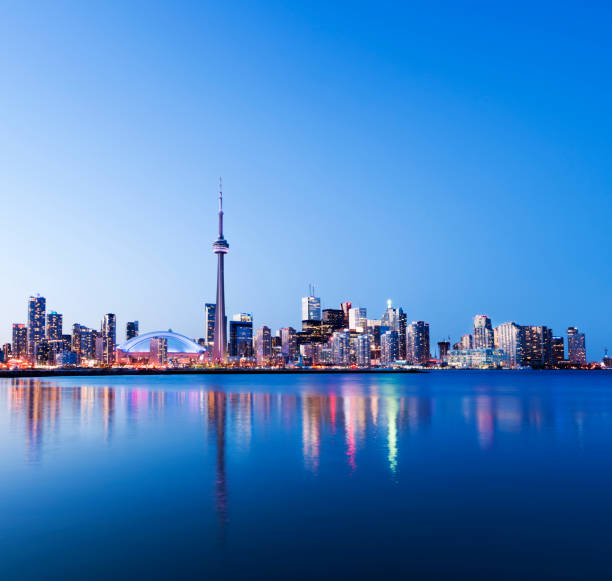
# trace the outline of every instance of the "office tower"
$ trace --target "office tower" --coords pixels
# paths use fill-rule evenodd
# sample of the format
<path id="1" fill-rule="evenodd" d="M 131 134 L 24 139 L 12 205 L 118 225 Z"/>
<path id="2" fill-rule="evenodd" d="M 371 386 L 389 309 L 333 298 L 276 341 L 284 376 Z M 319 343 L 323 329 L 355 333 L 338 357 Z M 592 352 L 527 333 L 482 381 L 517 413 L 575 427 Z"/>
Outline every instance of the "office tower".
<path id="1" fill-rule="evenodd" d="M 255 336 L 254 343 L 255 354 L 258 365 L 268 365 L 272 354 L 272 349 L 271 332 L 270 328 L 265 325 L 259 328 L 258 328 Z"/>
<path id="2" fill-rule="evenodd" d="M 392 331 L 392 330 L 384 333 L 381 337 L 381 364 L 385 365 L 389 365 L 393 363 L 398 359 L 399 351 L 399 343 L 397 331 Z"/>
<path id="3" fill-rule="evenodd" d="M 12 354 L 13 358 L 22 359 L 27 359 L 27 327 L 23 324 L 13 324 L 12 329 Z"/>
<path id="4" fill-rule="evenodd" d="M 333 333 L 331 340 L 332 356 L 333 364 L 340 366 L 348 366 L 350 363 L 350 333 L 347 331 L 337 331 Z"/>
<path id="5" fill-rule="evenodd" d="M 61 338 L 63 330 L 63 316 L 55 311 L 52 311 L 47 314 L 46 338 L 50 340 L 57 340 Z"/>
<path id="6" fill-rule="evenodd" d="M 349 309 L 349 324 L 348 328 L 353 331 L 357 332 L 362 333 L 367 331 L 367 312 L 366 308 L 357 307 L 353 307 Z"/>
<path id="7" fill-rule="evenodd" d="M 149 363 L 155 365 L 167 365 L 168 339 L 165 337 L 154 337 L 150 340 L 149 359 Z"/>
<path id="8" fill-rule="evenodd" d="M 126 341 L 127 341 L 139 335 L 139 321 L 129 321 L 126 325 Z"/>
<path id="9" fill-rule="evenodd" d="M 97 332 L 89 328 L 81 326 L 80 331 L 80 346 L 78 354 L 79 362 L 80 362 L 84 359 L 92 360 L 96 358 L 96 346 L 95 341 L 97 334 Z"/>
<path id="10" fill-rule="evenodd" d="M 297 342 L 296 331 L 291 327 L 281 328 L 281 352 L 284 357 L 289 361 L 294 361 L 297 356 Z"/>
<path id="11" fill-rule="evenodd" d="M 4 363 L 7 363 L 12 356 L 11 344 L 9 343 L 5 343 L 2 348 L 2 352 L 3 360 Z"/>
<path id="12" fill-rule="evenodd" d="M 216 305 L 211 303 L 205 303 L 204 318 L 204 340 L 205 344 L 204 346 L 212 350 L 214 346 L 214 335 L 215 317 Z"/>
<path id="13" fill-rule="evenodd" d="M 399 359 L 404 360 L 406 359 L 406 341 L 407 321 L 407 317 L 402 308 L 400 308 L 398 314 L 398 330 L 399 352 Z"/>
<path id="14" fill-rule="evenodd" d="M 386 327 L 390 330 L 394 330 L 399 332 L 399 314 L 398 310 L 392 307 L 392 301 L 389 299 L 387 302 L 387 307 L 383 314 L 381 318 L 381 325 Z"/>
<path id="15" fill-rule="evenodd" d="M 324 325 L 328 327 L 330 334 L 336 331 L 342 330 L 345 328 L 344 321 L 344 314 L 342 309 L 324 309 L 322 312 L 322 320 Z"/>
<path id="16" fill-rule="evenodd" d="M 349 300 L 345 302 L 341 303 L 341 310 L 343 311 L 344 317 L 344 324 L 343 328 L 348 330 L 349 326 L 349 312 L 352 306 L 352 304 Z"/>
<path id="17" fill-rule="evenodd" d="M 234 316 L 230 323 L 230 347 L 229 354 L 233 357 L 253 357 L 253 319 L 251 314 L 247 313 L 241 313 Z"/>
<path id="18" fill-rule="evenodd" d="M 115 360 L 116 338 L 116 315 L 109 313 L 104 316 L 102 323 L 101 332 L 103 343 L 103 353 L 102 362 L 108 365 L 113 364 Z"/>
<path id="19" fill-rule="evenodd" d="M 406 361 L 413 365 L 424 365 L 428 363 L 431 356 L 430 351 L 429 324 L 422 321 L 416 321 L 408 325 L 406 335 Z"/>
<path id="20" fill-rule="evenodd" d="M 552 336 L 552 362 L 553 366 L 557 367 L 565 360 L 564 345 L 564 338 L 560 336 Z"/>
<path id="21" fill-rule="evenodd" d="M 213 351 L 213 360 L 217 363 L 225 363 L 227 345 L 226 332 L 225 298 L 224 283 L 224 258 L 229 249 L 229 243 L 224 239 L 223 228 L 223 209 L 222 205 L 223 199 L 221 183 L 220 182 L 219 195 L 219 234 L 217 239 L 213 245 L 213 251 L 218 257 L 217 280 L 215 317 Z"/>
<path id="22" fill-rule="evenodd" d="M 584 333 L 579 333 L 577 327 L 568 327 L 567 332 L 568 359 L 570 363 L 582 365 L 586 365 L 587 361 L 586 354 L 585 336 Z"/>
<path id="23" fill-rule="evenodd" d="M 496 348 L 501 349 L 504 354 L 505 367 L 513 368 L 522 365 L 523 332 L 521 326 L 513 322 L 507 322 L 499 325 L 496 329 L 496 333 L 497 341 Z"/>
<path id="24" fill-rule="evenodd" d="M 474 318 L 473 347 L 475 349 L 481 349 L 494 348 L 494 336 L 491 324 L 491 321 L 489 317 L 485 315 L 476 315 Z"/>
<path id="25" fill-rule="evenodd" d="M 460 343 L 460 349 L 465 350 L 474 348 L 474 344 L 472 335 L 470 334 L 466 334 L 461 336 Z"/>
<path id="26" fill-rule="evenodd" d="M 441 341 L 437 343 L 438 347 L 439 357 L 442 362 L 443 362 L 447 359 L 448 353 L 450 349 L 450 342 L 448 341 Z"/>
<path id="27" fill-rule="evenodd" d="M 302 297 L 302 321 L 313 321 L 311 320 L 320 321 L 321 319 L 321 307 L 320 298 L 312 296 Z"/>
<path id="28" fill-rule="evenodd" d="M 552 364 L 552 331 L 545 326 L 521 326 L 522 340 L 522 365 L 527 366 L 538 367 L 547 366 Z"/>
<path id="29" fill-rule="evenodd" d="M 45 323 L 46 301 L 44 297 L 37 295 L 36 297 L 32 296 L 28 298 L 28 329 L 27 333 L 28 351 L 28 359 L 32 362 L 36 361 L 36 344 L 44 338 L 45 330 Z"/>
<path id="30" fill-rule="evenodd" d="M 367 334 L 361 334 L 355 338 L 356 364 L 360 367 L 369 367 L 371 363 L 371 337 Z"/>

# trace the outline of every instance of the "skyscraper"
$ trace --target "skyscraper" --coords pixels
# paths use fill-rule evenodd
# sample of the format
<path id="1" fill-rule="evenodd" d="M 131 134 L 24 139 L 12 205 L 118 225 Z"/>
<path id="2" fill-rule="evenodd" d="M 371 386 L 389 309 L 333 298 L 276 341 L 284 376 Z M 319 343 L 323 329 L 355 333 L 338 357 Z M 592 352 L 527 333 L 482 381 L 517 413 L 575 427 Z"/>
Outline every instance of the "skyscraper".
<path id="1" fill-rule="evenodd" d="M 214 337 L 215 317 L 216 305 L 212 303 L 205 303 L 204 322 L 204 346 L 212 350 L 214 346 Z"/>
<path id="2" fill-rule="evenodd" d="M 343 311 L 344 317 L 344 328 L 347 329 L 349 328 L 349 312 L 352 306 L 352 304 L 349 300 L 345 302 L 341 303 L 341 310 Z"/>
<path id="3" fill-rule="evenodd" d="M 230 323 L 229 332 L 230 330 L 229 353 L 231 357 L 252 357 L 253 353 L 253 319 L 251 314 L 247 313 L 241 313 L 234 316 Z"/>
<path id="4" fill-rule="evenodd" d="M 291 327 L 281 328 L 281 351 L 283 356 L 289 361 L 295 361 L 297 354 L 297 344 L 296 331 Z"/>
<path id="5" fill-rule="evenodd" d="M 577 327 L 568 327 L 567 332 L 568 359 L 570 363 L 582 365 L 586 365 L 587 360 L 586 356 L 585 333 L 579 333 Z"/>
<path id="6" fill-rule="evenodd" d="M 109 365 L 115 362 L 116 336 L 116 318 L 115 314 L 109 313 L 104 316 L 101 327 L 101 331 L 103 343 L 103 354 L 102 359 L 104 363 Z"/>
<path id="7" fill-rule="evenodd" d="M 126 325 L 126 341 L 138 336 L 139 332 L 139 321 L 129 321 Z"/>
<path id="8" fill-rule="evenodd" d="M 437 343 L 438 347 L 439 357 L 442 362 L 446 361 L 450 348 L 450 342 L 448 341 L 440 341 Z"/>
<path id="9" fill-rule="evenodd" d="M 223 363 L 225 360 L 227 347 L 226 330 L 225 302 L 224 281 L 224 256 L 228 253 L 229 245 L 224 237 L 223 230 L 223 209 L 222 205 L 223 199 L 221 182 L 220 181 L 219 196 L 219 234 L 217 239 L 213 245 L 213 251 L 218 257 L 217 280 L 215 315 L 213 351 L 213 360 L 217 363 Z"/>
<path id="10" fill-rule="evenodd" d="M 366 332 L 367 328 L 367 312 L 366 308 L 358 307 L 352 307 L 349 311 L 349 329 L 361 333 Z"/>
<path id="11" fill-rule="evenodd" d="M 485 315 L 476 315 L 474 318 L 473 347 L 475 349 L 485 349 L 494 347 L 494 336 L 490 318 Z"/>
<path id="12" fill-rule="evenodd" d="M 381 364 L 386 365 L 394 363 L 398 358 L 399 350 L 398 333 L 395 331 L 386 331 L 381 337 Z"/>
<path id="13" fill-rule="evenodd" d="M 561 336 L 552 336 L 552 362 L 554 366 L 559 366 L 563 362 L 565 358 L 564 345 L 564 338 Z"/>
<path id="14" fill-rule="evenodd" d="M 319 297 L 312 296 L 302 297 L 302 321 L 321 321 L 321 302 Z"/>
<path id="15" fill-rule="evenodd" d="M 362 334 L 356 337 L 355 344 L 356 364 L 360 367 L 369 367 L 371 363 L 371 339 L 369 334 Z"/>
<path id="16" fill-rule="evenodd" d="M 430 349 L 429 324 L 422 321 L 416 321 L 408 325 L 406 335 L 406 359 L 408 363 L 415 365 L 424 365 L 428 363 L 430 358 Z"/>
<path id="17" fill-rule="evenodd" d="M 45 330 L 45 323 L 46 301 L 44 297 L 37 295 L 36 297 L 32 296 L 28 298 L 28 330 L 27 334 L 28 348 L 28 359 L 32 362 L 36 362 L 36 345 L 44 338 Z"/>
<path id="18" fill-rule="evenodd" d="M 168 339 L 165 337 L 153 337 L 150 341 L 149 359 L 149 363 L 155 365 L 166 365 L 167 361 L 168 345 Z"/>
<path id="19" fill-rule="evenodd" d="M 268 365 L 272 354 L 272 345 L 271 332 L 270 328 L 264 325 L 257 330 L 254 341 L 255 353 L 258 365 Z"/>
<path id="20" fill-rule="evenodd" d="M 344 322 L 344 312 L 340 309 L 324 309 L 322 312 L 322 319 L 323 323 L 328 329 L 330 334 L 336 331 L 345 329 Z"/>
<path id="21" fill-rule="evenodd" d="M 332 352 L 332 360 L 334 365 L 347 366 L 350 364 L 350 333 L 347 331 L 337 331 L 333 333 L 331 340 Z"/>
<path id="22" fill-rule="evenodd" d="M 47 315 L 46 338 L 50 340 L 58 340 L 62 338 L 63 319 L 62 315 L 54 311 L 50 311 Z"/>
<path id="23" fill-rule="evenodd" d="M 545 326 L 521 326 L 522 340 L 522 365 L 540 367 L 552 364 L 552 330 Z"/>
<path id="24" fill-rule="evenodd" d="M 27 358 L 27 329 L 25 324 L 13 324 L 12 331 L 12 357 L 20 359 L 24 359 Z"/>
<path id="25" fill-rule="evenodd" d="M 523 337 L 521 326 L 513 322 L 507 322 L 499 325 L 496 329 L 497 343 L 496 347 L 504 351 L 505 363 L 507 367 L 512 368 L 522 365 Z"/>
<path id="26" fill-rule="evenodd" d="M 400 308 L 398 314 L 398 330 L 399 352 L 399 359 L 404 360 L 406 359 L 406 343 L 407 321 L 407 317 L 402 308 Z"/>

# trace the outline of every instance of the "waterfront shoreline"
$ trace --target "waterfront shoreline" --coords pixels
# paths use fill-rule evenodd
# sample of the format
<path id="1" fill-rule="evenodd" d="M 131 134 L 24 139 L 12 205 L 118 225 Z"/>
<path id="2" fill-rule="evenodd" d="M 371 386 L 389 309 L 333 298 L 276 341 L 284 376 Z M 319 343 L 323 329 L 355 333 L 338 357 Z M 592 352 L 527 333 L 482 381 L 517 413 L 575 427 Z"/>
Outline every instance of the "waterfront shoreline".
<path id="1" fill-rule="evenodd" d="M 387 374 L 428 373 L 428 370 L 414 369 L 383 369 L 371 368 L 349 369 L 273 369 L 221 368 L 179 369 L 95 369 L 38 369 L 0 370 L 0 378 L 26 378 L 49 377 L 110 376 L 145 376 L 168 375 L 234 375 L 255 374 L 259 375 L 266 374 Z"/>

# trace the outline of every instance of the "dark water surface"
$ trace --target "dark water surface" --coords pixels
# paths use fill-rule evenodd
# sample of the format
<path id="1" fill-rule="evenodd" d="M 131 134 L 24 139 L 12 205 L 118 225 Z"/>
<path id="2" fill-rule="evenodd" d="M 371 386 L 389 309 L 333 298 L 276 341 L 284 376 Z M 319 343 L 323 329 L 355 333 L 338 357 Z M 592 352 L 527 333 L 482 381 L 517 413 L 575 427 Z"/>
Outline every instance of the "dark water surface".
<path id="1" fill-rule="evenodd" d="M 76 578 L 80 579 L 285 578 L 382 578 L 395 575 L 416 578 L 612 577 L 612 374 L 603 372 L 435 372 L 422 375 L 197 376 L 0 379 L 0 579 Z"/>

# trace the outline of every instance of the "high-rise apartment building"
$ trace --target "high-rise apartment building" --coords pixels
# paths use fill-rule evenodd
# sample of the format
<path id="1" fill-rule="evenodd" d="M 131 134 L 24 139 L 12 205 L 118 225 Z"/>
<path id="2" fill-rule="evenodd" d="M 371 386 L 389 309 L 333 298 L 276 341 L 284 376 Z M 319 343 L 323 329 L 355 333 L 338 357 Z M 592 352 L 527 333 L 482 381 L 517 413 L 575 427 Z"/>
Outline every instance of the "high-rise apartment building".
<path id="1" fill-rule="evenodd" d="M 577 327 L 568 327 L 567 332 L 568 359 L 570 363 L 582 365 L 586 365 L 587 361 L 586 354 L 586 350 L 585 337 L 584 333 L 579 333 Z"/>
<path id="2" fill-rule="evenodd" d="M 490 318 L 486 315 L 476 315 L 474 318 L 473 345 L 473 349 L 490 349 L 494 348 L 494 335 Z"/>
<path id="3" fill-rule="evenodd" d="M 12 329 L 12 357 L 18 359 L 27 359 L 27 327 L 23 324 L 13 324 Z"/>
<path id="4" fill-rule="evenodd" d="M 28 359 L 32 362 L 36 362 L 36 345 L 44 338 L 45 329 L 46 299 L 38 294 L 36 297 L 32 296 L 28 298 L 28 324 L 27 322 Z"/>
<path id="5" fill-rule="evenodd" d="M 406 335 L 407 331 L 407 317 L 402 308 L 400 308 L 398 314 L 398 331 L 399 353 L 399 359 L 404 360 L 406 359 L 406 343 L 407 339 Z"/>
<path id="6" fill-rule="evenodd" d="M 522 338 L 522 365 L 539 367 L 552 365 L 552 330 L 545 326 L 521 326 Z"/>
<path id="7" fill-rule="evenodd" d="M 212 349 L 214 344 L 214 337 L 215 315 L 216 308 L 215 304 L 211 303 L 205 303 L 204 314 L 204 339 L 205 345 L 208 349 Z"/>
<path id="8" fill-rule="evenodd" d="M 398 331 L 386 331 L 381 337 L 381 355 L 380 360 L 382 365 L 389 365 L 393 363 L 398 359 L 399 351 Z"/>
<path id="9" fill-rule="evenodd" d="M 428 363 L 431 356 L 430 349 L 429 324 L 422 321 L 416 321 L 408 325 L 406 333 L 406 361 L 413 365 L 424 365 Z"/>
<path id="10" fill-rule="evenodd" d="M 371 363 L 371 339 L 369 334 L 361 334 L 356 337 L 355 342 L 355 354 L 356 362 L 357 366 L 362 367 L 369 367 Z"/>
<path id="11" fill-rule="evenodd" d="M 280 329 L 281 337 L 281 352 L 284 357 L 289 361 L 294 361 L 297 357 L 297 341 L 296 332 L 294 328 L 290 327 Z"/>
<path id="12" fill-rule="evenodd" d="M 139 321 L 129 321 L 126 325 L 126 341 L 128 341 L 133 338 L 139 335 Z"/>
<path id="13" fill-rule="evenodd" d="M 496 348 L 500 349 L 504 352 L 505 367 L 514 368 L 522 365 L 523 337 L 522 327 L 514 322 L 507 322 L 499 325 L 496 329 Z"/>
<path id="14" fill-rule="evenodd" d="M 562 336 L 552 336 L 552 362 L 554 366 L 558 366 L 565 360 L 564 339 Z"/>
<path id="15" fill-rule="evenodd" d="M 350 333 L 347 331 L 338 331 L 333 333 L 331 340 L 332 356 L 333 364 L 340 366 L 348 366 L 350 363 Z"/>
<path id="16" fill-rule="evenodd" d="M 102 359 L 103 363 L 110 365 L 114 363 L 115 359 L 116 341 L 116 318 L 115 314 L 109 313 L 104 316 L 101 327 L 101 334 L 103 341 L 103 355 Z"/>
<path id="17" fill-rule="evenodd" d="M 55 311 L 52 311 L 47 314 L 46 338 L 50 340 L 56 340 L 61 339 L 63 332 L 63 316 Z"/>

